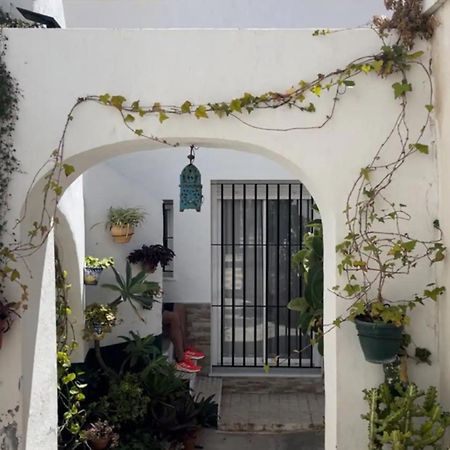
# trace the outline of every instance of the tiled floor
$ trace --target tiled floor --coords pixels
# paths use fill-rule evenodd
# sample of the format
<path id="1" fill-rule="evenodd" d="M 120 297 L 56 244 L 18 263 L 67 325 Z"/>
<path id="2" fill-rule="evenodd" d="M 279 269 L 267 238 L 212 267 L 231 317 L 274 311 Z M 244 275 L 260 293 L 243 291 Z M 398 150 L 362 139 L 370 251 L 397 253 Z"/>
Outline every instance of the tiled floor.
<path id="1" fill-rule="evenodd" d="M 223 431 L 258 432 L 299 431 L 323 430 L 324 414 L 324 395 L 303 392 L 286 394 L 260 393 L 229 393 L 223 392 L 222 397 L 220 415 L 219 429 Z"/>
<path id="2" fill-rule="evenodd" d="M 324 450 L 324 437 L 323 432 L 284 433 L 271 434 L 261 433 L 256 434 L 223 432 L 214 430 L 204 430 L 200 438 L 198 448 L 202 448 L 205 450 L 303 450 Z"/>

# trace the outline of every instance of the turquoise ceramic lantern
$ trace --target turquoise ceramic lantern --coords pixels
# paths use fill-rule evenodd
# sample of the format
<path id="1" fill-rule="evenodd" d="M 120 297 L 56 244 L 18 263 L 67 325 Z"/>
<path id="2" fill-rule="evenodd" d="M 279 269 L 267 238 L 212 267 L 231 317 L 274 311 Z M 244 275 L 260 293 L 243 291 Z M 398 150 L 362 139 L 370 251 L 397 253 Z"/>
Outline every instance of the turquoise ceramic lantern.
<path id="1" fill-rule="evenodd" d="M 190 162 L 183 170 L 180 176 L 180 211 L 182 212 L 187 209 L 193 209 L 200 213 L 203 198 L 202 193 L 201 175 L 197 167 L 193 163 L 195 158 L 194 153 L 195 146 L 191 144 L 189 157 L 188 158 Z"/>

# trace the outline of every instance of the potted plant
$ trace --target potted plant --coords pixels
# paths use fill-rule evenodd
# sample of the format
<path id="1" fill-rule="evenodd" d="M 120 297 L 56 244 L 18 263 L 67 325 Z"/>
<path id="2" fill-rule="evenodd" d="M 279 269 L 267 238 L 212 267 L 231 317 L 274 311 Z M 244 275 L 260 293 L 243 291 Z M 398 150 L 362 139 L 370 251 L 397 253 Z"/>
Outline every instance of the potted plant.
<path id="1" fill-rule="evenodd" d="M 103 450 L 107 448 L 114 448 L 118 446 L 119 439 L 119 435 L 114 431 L 114 427 L 109 424 L 107 420 L 98 420 L 95 422 L 90 424 L 88 428 L 83 432 L 83 437 L 89 444 L 93 450 Z"/>
<path id="2" fill-rule="evenodd" d="M 110 333 L 117 322 L 117 309 L 116 305 L 95 303 L 88 306 L 85 310 L 85 319 L 84 338 L 89 341 L 93 340 L 96 341 L 103 339 L 106 334 Z"/>
<path id="3" fill-rule="evenodd" d="M 141 208 L 136 207 L 128 208 L 123 208 L 119 207 L 117 208 L 109 207 L 108 216 L 106 224 L 109 228 L 114 241 L 117 243 L 125 243 L 129 242 L 134 233 L 134 228 L 142 223 L 145 218 L 145 212 L 143 212 Z"/>
<path id="4" fill-rule="evenodd" d="M 128 256 L 128 261 L 133 264 L 141 264 L 142 269 L 147 272 L 152 273 L 154 272 L 159 264 L 164 267 L 174 258 L 175 254 L 172 250 L 160 244 L 154 245 L 144 245 L 139 249 L 133 250 Z"/>
<path id="5" fill-rule="evenodd" d="M 441 240 L 441 232 L 438 221 L 433 222 L 439 237 L 428 239 L 414 237 L 402 228 L 411 218 L 404 204 L 387 201 L 383 191 L 388 184 L 372 182 L 371 172 L 377 170 L 369 166 L 361 171 L 361 176 L 355 184 L 346 206 L 348 234 L 336 248 L 340 261 L 337 267 L 340 274 L 345 274 L 345 285 L 333 287 L 337 295 L 351 302 L 346 309 L 347 313 L 333 321 L 336 326 L 348 319 L 355 323 L 361 347 L 367 362 L 385 364 L 394 361 L 401 348 L 404 328 L 410 321 L 408 312 L 430 299 L 435 301 L 446 289 L 433 283 L 427 284 L 421 293 L 408 293 L 403 297 L 392 299 L 385 293 L 392 283 L 403 277 L 408 277 L 414 269 L 442 261 L 445 255 L 445 248 Z M 357 199 L 355 205 L 350 201 L 354 195 Z M 407 291 L 408 286 L 404 285 L 403 291 Z"/>
<path id="6" fill-rule="evenodd" d="M 97 285 L 100 276 L 104 269 L 110 267 L 114 265 L 114 259 L 111 257 L 101 259 L 93 256 L 85 256 L 84 279 L 84 285 Z"/>

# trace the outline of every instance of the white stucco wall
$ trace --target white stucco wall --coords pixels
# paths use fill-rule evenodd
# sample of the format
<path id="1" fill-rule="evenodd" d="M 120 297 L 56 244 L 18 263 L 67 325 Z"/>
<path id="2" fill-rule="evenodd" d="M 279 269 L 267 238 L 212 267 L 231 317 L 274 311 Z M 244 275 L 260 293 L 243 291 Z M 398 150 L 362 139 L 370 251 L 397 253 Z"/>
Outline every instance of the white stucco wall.
<path id="1" fill-rule="evenodd" d="M 64 0 L 64 4 L 67 26 L 73 28 L 79 27 L 88 28 L 178 28 L 183 27 L 212 28 L 332 28 L 361 26 L 370 21 L 373 15 L 385 12 L 383 0 L 364 0 L 356 2 L 352 0 L 342 0 L 338 2 L 331 0 L 226 0 L 88 0 Z"/>
<path id="2" fill-rule="evenodd" d="M 441 24 L 437 30 L 433 42 L 433 69 L 435 81 L 435 108 L 437 121 L 439 185 L 440 202 L 439 200 L 440 223 L 445 232 L 444 239 L 446 246 L 450 248 L 450 210 L 448 206 L 450 202 L 450 181 L 447 170 L 450 166 L 450 157 L 448 149 L 450 148 L 450 89 L 449 82 L 450 63 L 448 57 L 450 50 L 450 2 L 447 1 L 443 7 L 439 10 L 438 19 Z M 447 380 L 450 369 L 450 330 L 448 324 L 450 320 L 449 290 L 450 278 L 450 265 L 447 257 L 440 269 L 440 282 L 448 287 L 440 303 L 439 316 L 440 343 L 439 354 L 441 375 L 440 390 L 441 399 L 447 409 L 450 409 L 450 385 Z"/>
<path id="3" fill-rule="evenodd" d="M 121 93 L 131 100 L 139 98 L 143 104 L 151 104 L 156 100 L 178 105 L 188 98 L 198 102 L 233 98 L 249 90 L 256 93 L 287 88 L 301 79 L 309 79 L 343 65 L 353 58 L 378 51 L 380 43 L 372 30 L 358 30 L 343 32 L 319 39 L 312 37 L 310 31 L 290 30 L 229 31 L 121 30 L 10 30 L 8 64 L 21 86 L 24 95 L 16 136 L 18 155 L 23 162 L 23 173 L 15 178 L 12 188 L 15 198 L 12 214 L 18 216 L 29 181 L 58 142 L 66 114 L 77 97 L 90 93 Z M 340 103 L 335 117 L 325 128 L 303 132 L 263 132 L 243 125 L 232 118 L 200 120 L 190 117 L 173 118 L 162 125 L 155 119 L 145 120 L 145 130 L 179 141 L 184 148 L 192 142 L 204 147 L 228 148 L 263 155 L 276 161 L 305 183 L 321 209 L 325 232 L 325 282 L 328 287 L 336 284 L 335 246 L 346 234 L 342 212 L 346 196 L 361 167 L 365 165 L 387 133 L 398 112 L 393 103 L 392 78 L 383 82 L 371 75 L 361 77 Z M 361 390 L 382 381 L 382 368 L 366 363 L 362 358 L 354 327 L 350 324 L 327 336 L 325 345 L 326 425 L 326 450 L 361 450 L 366 444 L 367 426 L 359 417 L 365 408 Z M 85 104 L 77 111 L 67 134 L 65 157 L 79 173 L 112 156 L 146 149 L 153 150 L 161 146 L 137 138 L 121 125 L 115 112 L 99 105 Z M 436 161 L 433 155 L 415 155 L 399 173 L 395 186 L 396 198 L 407 205 L 415 220 L 413 230 L 432 233 L 432 222 L 437 214 Z M 253 123 L 274 127 L 294 126 L 320 123 L 329 111 L 331 96 L 324 96 L 316 103 L 320 111 L 311 115 L 297 115 L 294 111 L 256 112 L 251 118 Z M 412 330 L 416 342 L 437 354 L 436 311 L 432 304 L 414 311 Z M 414 69 L 408 74 L 415 87 L 411 105 L 414 112 L 410 117 L 411 130 L 420 125 L 428 102 L 422 73 Z M 435 276 L 430 268 L 424 268 L 407 281 L 391 288 L 389 298 L 419 290 Z M 431 367 L 414 367 L 410 376 L 421 384 L 438 384 L 439 360 Z M 347 306 L 327 290 L 325 301 L 325 321 L 329 322 Z M 37 276 L 31 281 L 31 297 L 35 302 L 41 295 L 40 266 L 36 267 Z M 29 220 L 37 213 L 42 188 L 38 185 L 33 192 L 35 206 L 29 210 Z M 37 431 L 43 435 L 54 425 L 48 416 Z M 33 393 L 29 370 L 24 370 L 24 383 Z M 0 377 L 9 370 L 0 365 Z M 55 446 L 50 442 L 45 450 L 52 450 Z M 396 151 L 394 142 L 388 149 Z"/>
<path id="4" fill-rule="evenodd" d="M 79 362 L 83 361 L 87 350 L 87 346 L 82 337 L 84 325 L 84 314 L 85 302 L 83 278 L 83 267 L 85 251 L 85 228 L 84 209 L 83 186 L 83 176 L 79 176 L 67 189 L 61 199 L 58 206 L 58 216 L 60 223 L 56 229 L 55 238 L 55 242 L 58 249 L 62 269 L 67 271 L 67 282 L 71 286 L 67 294 L 67 298 L 72 312 L 70 319 L 78 346 L 73 352 L 71 356 L 73 362 Z M 71 334 L 68 339 L 72 339 Z"/>

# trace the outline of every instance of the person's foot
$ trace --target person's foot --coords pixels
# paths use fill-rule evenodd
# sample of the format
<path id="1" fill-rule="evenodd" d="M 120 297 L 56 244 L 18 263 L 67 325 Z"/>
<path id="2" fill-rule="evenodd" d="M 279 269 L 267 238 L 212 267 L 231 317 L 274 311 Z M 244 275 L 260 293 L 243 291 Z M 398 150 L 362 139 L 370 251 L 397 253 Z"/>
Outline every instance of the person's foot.
<path id="1" fill-rule="evenodd" d="M 197 373 L 201 371 L 201 367 L 194 364 L 191 359 L 190 359 L 185 356 L 185 357 L 182 361 L 178 362 L 177 362 L 175 366 L 176 370 L 189 373 Z"/>
<path id="2" fill-rule="evenodd" d="M 185 357 L 186 357 L 192 360 L 200 360 L 204 358 L 205 358 L 205 354 L 202 352 L 192 347 L 187 347 L 184 353 Z"/>

